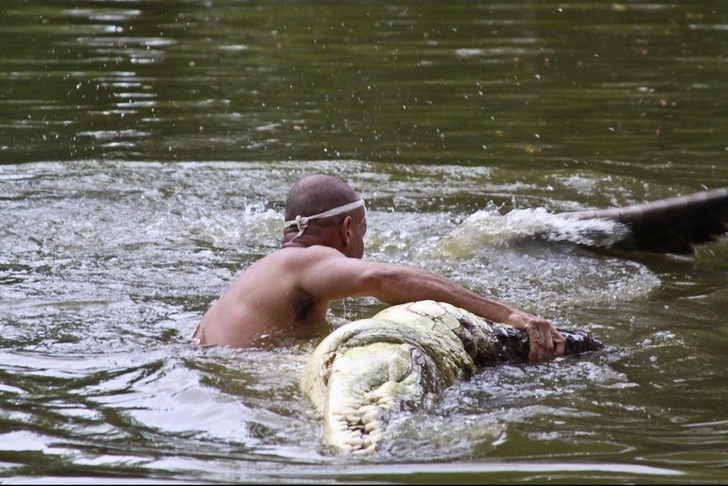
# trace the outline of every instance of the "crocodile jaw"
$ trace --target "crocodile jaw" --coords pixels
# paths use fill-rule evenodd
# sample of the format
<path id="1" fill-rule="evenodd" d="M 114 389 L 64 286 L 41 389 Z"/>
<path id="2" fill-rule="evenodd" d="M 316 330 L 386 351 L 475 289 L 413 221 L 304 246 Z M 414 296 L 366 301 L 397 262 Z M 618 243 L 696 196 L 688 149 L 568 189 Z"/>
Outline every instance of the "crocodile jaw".
<path id="1" fill-rule="evenodd" d="M 450 315 L 449 309 L 429 300 L 418 304 L 404 305 L 371 319 L 355 321 L 339 328 L 326 337 L 316 348 L 305 365 L 300 387 L 324 416 L 325 435 L 329 443 L 344 453 L 361 454 L 375 454 L 390 417 L 399 410 L 419 408 L 427 398 L 438 393 L 474 370 L 474 364 L 460 340 L 451 330 L 459 324 L 456 315 Z M 393 320 L 388 319 L 387 314 L 392 314 Z"/>
<path id="2" fill-rule="evenodd" d="M 350 349 L 338 354 L 331 364 L 324 410 L 326 433 L 330 444 L 347 453 L 362 455 L 375 453 L 390 415 L 412 405 L 421 403 L 426 393 L 424 372 L 433 367 L 426 364 L 427 359 L 420 350 L 408 344 L 399 344 L 376 342 L 371 344 Z"/>

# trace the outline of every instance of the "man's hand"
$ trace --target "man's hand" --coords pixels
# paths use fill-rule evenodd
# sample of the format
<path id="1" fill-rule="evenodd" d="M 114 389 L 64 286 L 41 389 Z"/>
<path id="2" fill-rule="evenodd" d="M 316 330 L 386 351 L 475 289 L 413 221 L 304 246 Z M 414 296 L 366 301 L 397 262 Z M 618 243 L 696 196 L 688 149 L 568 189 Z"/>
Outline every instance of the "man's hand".
<path id="1" fill-rule="evenodd" d="M 562 356 L 565 350 L 566 342 L 562 334 L 557 331 L 550 322 L 521 311 L 514 310 L 508 318 L 506 323 L 525 332 L 528 336 L 530 345 L 529 361 L 541 360 L 555 356 Z"/>

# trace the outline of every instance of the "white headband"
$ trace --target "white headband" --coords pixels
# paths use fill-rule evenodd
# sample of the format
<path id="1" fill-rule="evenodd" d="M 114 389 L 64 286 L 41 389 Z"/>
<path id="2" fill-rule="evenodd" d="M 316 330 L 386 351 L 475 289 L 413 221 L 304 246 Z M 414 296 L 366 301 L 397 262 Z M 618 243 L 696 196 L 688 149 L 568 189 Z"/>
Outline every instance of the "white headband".
<path id="1" fill-rule="evenodd" d="M 305 216 L 297 215 L 294 220 L 285 221 L 284 228 L 287 228 L 296 225 L 298 229 L 298 234 L 293 238 L 295 239 L 302 235 L 308 226 L 310 221 L 316 219 L 322 219 L 333 216 L 346 213 L 359 207 L 361 207 L 365 204 L 363 199 L 359 199 L 359 200 L 337 207 L 321 213 L 310 216 Z"/>

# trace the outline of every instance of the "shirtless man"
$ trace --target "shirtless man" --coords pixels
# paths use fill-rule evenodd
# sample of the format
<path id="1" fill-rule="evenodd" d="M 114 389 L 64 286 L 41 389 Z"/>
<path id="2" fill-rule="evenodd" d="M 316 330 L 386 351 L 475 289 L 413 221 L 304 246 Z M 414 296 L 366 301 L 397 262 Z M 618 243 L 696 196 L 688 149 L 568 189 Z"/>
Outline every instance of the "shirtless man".
<path id="1" fill-rule="evenodd" d="M 199 343 L 243 347 L 252 346 L 260 342 L 261 337 L 283 330 L 314 326 L 325 321 L 331 301 L 352 297 L 370 296 L 390 305 L 429 299 L 446 302 L 493 321 L 509 324 L 527 333 L 530 341 L 530 360 L 536 360 L 562 355 L 565 347 L 565 338 L 547 321 L 479 295 L 443 277 L 425 270 L 401 265 L 363 261 L 364 246 L 363 238 L 367 228 L 365 203 L 346 183 L 332 176 L 314 175 L 301 180 L 293 186 L 286 200 L 284 233 L 282 248 L 256 262 L 242 273 L 204 315 L 193 336 Z"/>

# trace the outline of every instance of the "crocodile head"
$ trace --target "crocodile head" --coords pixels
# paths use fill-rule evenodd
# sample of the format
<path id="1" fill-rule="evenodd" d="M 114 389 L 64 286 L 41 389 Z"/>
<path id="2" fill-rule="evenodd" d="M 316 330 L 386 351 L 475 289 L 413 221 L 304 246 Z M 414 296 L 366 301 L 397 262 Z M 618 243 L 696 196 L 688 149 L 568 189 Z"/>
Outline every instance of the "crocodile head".
<path id="1" fill-rule="evenodd" d="M 328 385 L 323 409 L 326 433 L 330 443 L 343 451 L 356 454 L 372 454 L 376 451 L 385 429 L 385 425 L 393 413 L 411 408 L 425 400 L 433 384 L 433 377 L 427 375 L 435 371 L 433 363 L 417 348 L 408 344 L 376 343 L 349 349 L 338 354 L 331 364 L 328 376 Z"/>
<path id="2" fill-rule="evenodd" d="M 324 416 L 325 432 L 328 442 L 343 452 L 357 454 L 374 454 L 385 433 L 387 423 L 394 412 L 420 407 L 430 397 L 472 372 L 474 368 L 473 361 L 463 348 L 462 343 L 447 326 L 416 314 L 405 312 L 394 321 L 377 316 L 345 325 L 330 334 L 316 349 L 308 361 L 303 373 L 302 388 Z"/>

